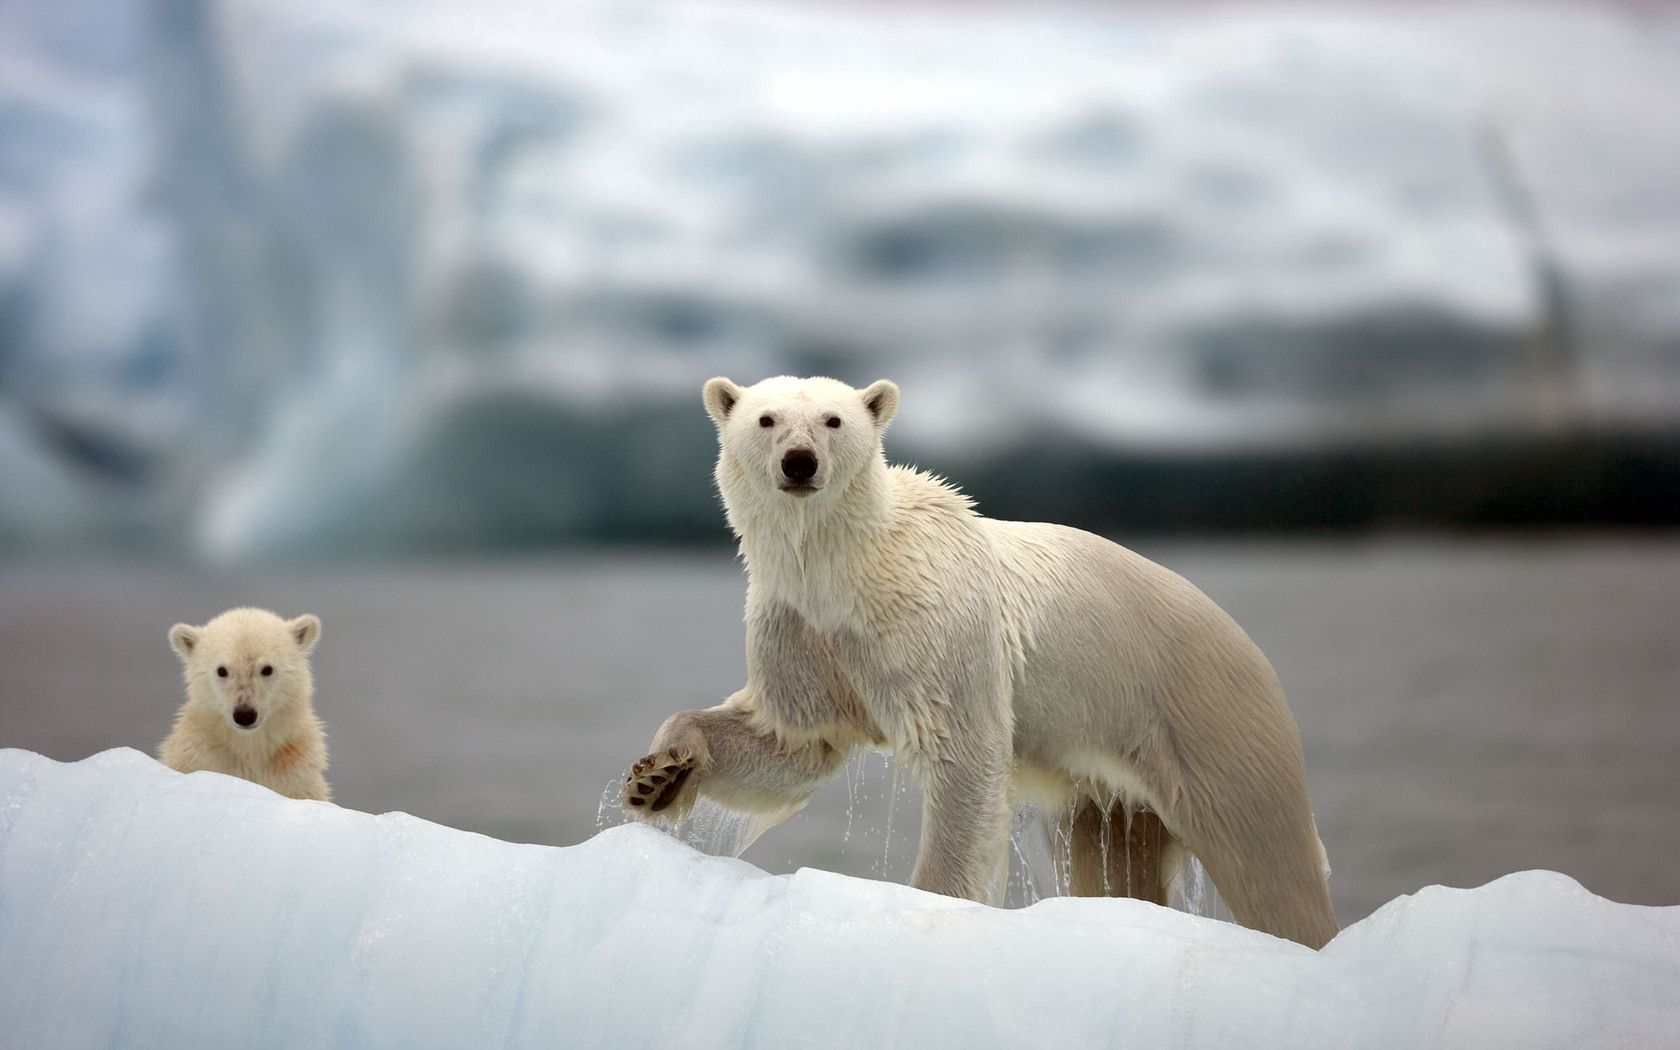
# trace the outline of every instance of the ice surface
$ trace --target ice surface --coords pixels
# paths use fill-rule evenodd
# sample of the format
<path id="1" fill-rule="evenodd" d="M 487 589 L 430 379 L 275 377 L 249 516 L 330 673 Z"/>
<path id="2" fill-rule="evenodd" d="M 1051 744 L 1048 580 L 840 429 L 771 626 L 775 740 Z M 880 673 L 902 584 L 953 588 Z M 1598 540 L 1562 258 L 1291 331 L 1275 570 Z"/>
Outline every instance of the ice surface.
<path id="1" fill-rule="evenodd" d="M 33 513 L 0 523 L 0 536 L 47 536 L 76 518 L 63 487 L 138 489 L 183 519 L 135 512 L 132 498 L 95 503 L 105 529 L 177 536 L 225 555 L 694 530 L 709 454 L 694 390 L 707 375 L 827 372 L 862 382 L 889 373 L 914 394 L 893 435 L 901 456 L 984 454 L 1030 441 L 1074 449 L 1183 448 L 1540 426 L 1570 417 L 1674 420 L 1680 387 L 1680 132 L 1668 101 L 1680 94 L 1680 15 L 1572 6 L 1332 10 L 1214 6 L 1176 14 L 1105 8 L 860 8 L 603 0 L 380 3 L 376 0 L 16 0 L 0 25 L 0 402 L 58 439 L 45 462 L 67 476 Z M 8 494 L 31 491 L 16 455 L 2 450 L 0 480 Z"/>
<path id="2" fill-rule="evenodd" d="M 284 798 L 216 774 L 177 775 L 132 750 L 109 751 L 72 765 L 9 749 L 0 753 L 0 1038 L 5 1046 L 915 1046 L 1578 1047 L 1663 1045 L 1680 1029 L 1680 909 L 1616 905 L 1557 873 L 1523 872 L 1470 891 L 1432 887 L 1395 900 L 1317 953 L 1239 927 L 1126 900 L 1050 899 L 1025 910 L 995 910 L 895 886 L 808 870 L 771 877 L 740 861 L 705 856 L 649 828 L 620 826 L 570 848 L 509 844 L 397 814 L 377 816 Z"/>

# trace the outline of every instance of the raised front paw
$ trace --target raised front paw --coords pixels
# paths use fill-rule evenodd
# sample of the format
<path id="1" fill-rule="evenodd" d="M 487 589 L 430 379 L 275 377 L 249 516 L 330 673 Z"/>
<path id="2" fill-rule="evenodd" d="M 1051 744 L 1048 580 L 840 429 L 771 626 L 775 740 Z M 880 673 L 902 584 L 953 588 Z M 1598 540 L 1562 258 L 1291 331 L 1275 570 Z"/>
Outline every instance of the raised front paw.
<path id="1" fill-rule="evenodd" d="M 692 748 L 684 746 L 672 746 L 644 757 L 633 765 L 627 775 L 622 797 L 623 804 L 633 812 L 644 813 L 661 813 L 684 796 L 684 789 L 698 763 Z"/>

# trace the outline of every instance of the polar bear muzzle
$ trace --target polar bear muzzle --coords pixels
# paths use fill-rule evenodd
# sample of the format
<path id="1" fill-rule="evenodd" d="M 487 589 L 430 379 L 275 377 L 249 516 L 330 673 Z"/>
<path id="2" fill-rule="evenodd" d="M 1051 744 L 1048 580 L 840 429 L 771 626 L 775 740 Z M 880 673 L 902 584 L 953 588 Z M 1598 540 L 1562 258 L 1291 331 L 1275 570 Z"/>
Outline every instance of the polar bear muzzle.
<path id="1" fill-rule="evenodd" d="M 786 451 L 781 462 L 781 472 L 785 481 L 782 489 L 798 494 L 804 494 L 815 490 L 816 486 L 811 482 L 818 470 L 818 461 L 814 452 L 806 448 L 796 448 Z"/>

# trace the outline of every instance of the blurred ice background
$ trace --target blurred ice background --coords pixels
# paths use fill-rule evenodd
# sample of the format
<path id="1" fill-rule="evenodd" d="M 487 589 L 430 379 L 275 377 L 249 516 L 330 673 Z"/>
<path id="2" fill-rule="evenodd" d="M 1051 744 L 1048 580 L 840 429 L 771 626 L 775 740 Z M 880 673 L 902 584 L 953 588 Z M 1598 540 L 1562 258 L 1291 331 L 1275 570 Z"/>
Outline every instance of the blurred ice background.
<path id="1" fill-rule="evenodd" d="M 1198 7 L 1179 14 L 1104 5 L 1058 9 L 711 4 L 7 0 L 0 45 L 0 537 L 13 549 L 99 540 L 233 556 L 536 544 L 571 538 L 713 536 L 709 435 L 693 391 L 710 374 L 892 375 L 908 391 L 894 449 L 958 475 L 994 513 L 1079 514 L 1108 525 L 1315 524 L 1527 518 L 1675 520 L 1680 351 L 1680 18 L 1660 9 L 1560 6 Z"/>
<path id="2" fill-rule="evenodd" d="M 714 701 L 740 678 L 740 588 L 709 476 L 714 444 L 696 392 L 705 377 L 825 372 L 858 384 L 888 375 L 906 391 L 889 454 L 956 477 L 990 515 L 1055 519 L 1105 532 L 1181 570 L 1228 605 L 1275 660 L 1301 719 L 1344 920 L 1425 881 L 1482 880 L 1519 867 L 1555 867 L 1620 898 L 1671 904 L 1680 686 L 1679 547 L 1662 527 L 1680 519 L 1680 16 L 1661 4 L 944 5 L 358 0 L 0 0 L 0 742 L 74 759 L 108 745 L 154 746 L 178 697 L 165 629 L 249 601 L 327 618 L 319 675 L 341 801 L 539 841 L 572 842 L 594 829 L 595 797 L 673 708 Z M 911 845 L 838 845 L 854 804 L 819 805 L 748 854 L 770 868 L 804 862 L 902 878 Z M 1615 525 L 1624 531 L 1349 542 L 1321 530 Z M 870 829 L 882 830 L 888 773 L 872 766 Z M 915 836 L 914 797 L 897 805 L 897 835 Z"/>

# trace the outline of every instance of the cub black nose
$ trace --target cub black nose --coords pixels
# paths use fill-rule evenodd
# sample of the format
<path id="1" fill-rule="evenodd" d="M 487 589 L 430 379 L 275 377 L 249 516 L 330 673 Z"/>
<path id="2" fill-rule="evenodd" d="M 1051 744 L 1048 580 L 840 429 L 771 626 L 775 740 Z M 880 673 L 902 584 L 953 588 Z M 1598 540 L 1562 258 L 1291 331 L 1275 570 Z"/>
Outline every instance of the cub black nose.
<path id="1" fill-rule="evenodd" d="M 807 450 L 791 450 L 785 454 L 781 466 L 784 476 L 794 482 L 806 482 L 815 475 L 818 465 L 815 455 Z"/>
<path id="2" fill-rule="evenodd" d="M 233 711 L 233 719 L 240 727 L 251 727 L 257 720 L 257 712 L 252 706 L 242 704 L 235 707 Z"/>

